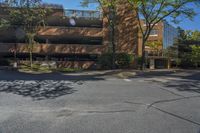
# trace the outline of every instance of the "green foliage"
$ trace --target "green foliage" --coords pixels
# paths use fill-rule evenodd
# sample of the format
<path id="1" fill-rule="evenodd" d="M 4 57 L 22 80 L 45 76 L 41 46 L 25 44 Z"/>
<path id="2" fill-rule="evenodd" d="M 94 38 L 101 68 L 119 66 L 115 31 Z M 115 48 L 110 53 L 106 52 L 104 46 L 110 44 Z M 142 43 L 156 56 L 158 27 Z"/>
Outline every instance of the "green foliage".
<path id="1" fill-rule="evenodd" d="M 8 27 L 9 25 L 8 21 L 6 19 L 0 18 L 0 28 L 4 27 Z"/>
<path id="2" fill-rule="evenodd" d="M 116 48 L 115 39 L 116 21 L 116 13 L 117 5 L 119 5 L 120 0 L 83 0 L 82 3 L 83 6 L 87 6 L 92 3 L 100 4 L 99 5 L 99 6 L 103 12 L 104 17 L 108 19 L 108 23 L 110 28 L 110 34 L 109 39 L 111 46 L 112 54 L 114 55 L 110 56 L 113 58 L 109 61 L 112 61 L 112 68 L 114 69 L 116 67 L 115 64 L 116 59 L 115 58 L 116 49 L 115 46 Z"/>
<path id="3" fill-rule="evenodd" d="M 181 58 L 179 59 L 181 59 L 180 63 L 180 67 L 185 68 L 193 67 L 193 64 L 191 60 L 191 54 L 189 53 L 182 53 Z"/>
<path id="4" fill-rule="evenodd" d="M 63 67 L 59 68 L 52 68 L 49 66 L 44 66 L 40 64 L 42 63 L 35 63 L 32 65 L 32 69 L 27 63 L 24 63 L 20 65 L 19 69 L 20 71 L 29 72 L 29 71 L 43 73 L 58 72 L 66 73 L 75 72 L 79 72 L 83 69 L 79 68 L 67 68 Z"/>
<path id="5" fill-rule="evenodd" d="M 112 67 L 112 54 L 110 53 L 105 53 L 107 54 L 102 54 L 98 59 L 98 63 L 101 67 L 103 69 L 111 69 Z"/>
<path id="6" fill-rule="evenodd" d="M 100 4 L 98 5 L 102 8 L 114 7 L 119 0 L 82 0 L 81 5 L 84 6 L 84 7 L 89 5 L 90 4 L 94 3 L 97 4 L 95 3 Z"/>
<path id="7" fill-rule="evenodd" d="M 159 53 L 161 50 L 163 45 L 161 41 L 148 41 L 146 44 L 146 46 L 150 47 L 150 48 L 153 53 L 153 54 L 158 55 L 159 55 Z"/>
<path id="8" fill-rule="evenodd" d="M 12 7 L 25 7 L 23 6 L 31 7 L 35 6 L 37 4 L 41 4 L 39 3 L 43 0 L 6 0 L 5 3 L 8 3 L 6 4 Z"/>
<path id="9" fill-rule="evenodd" d="M 9 15 L 10 17 L 8 21 L 10 22 L 10 25 L 22 25 L 23 28 L 27 35 L 28 34 L 36 34 L 36 33 L 40 28 L 45 26 L 45 21 L 48 11 L 48 9 L 41 8 L 37 6 L 33 7 L 27 8 L 26 7 L 22 7 L 17 9 L 12 9 L 14 8 L 9 9 Z"/>
<path id="10" fill-rule="evenodd" d="M 186 31 L 185 32 L 186 40 L 191 41 L 199 41 L 200 43 L 200 31 L 196 30 L 194 31 L 188 30 Z"/>
<path id="11" fill-rule="evenodd" d="M 120 54 L 116 54 L 116 64 L 118 68 L 126 68 L 130 67 L 131 63 L 133 63 L 134 58 L 133 55 L 128 54 L 124 53 L 118 53 Z"/>
<path id="12" fill-rule="evenodd" d="M 192 63 L 196 66 L 194 67 L 198 67 L 200 64 L 200 46 L 196 46 L 194 45 L 190 47 L 192 48 L 191 59 Z"/>
<path id="13" fill-rule="evenodd" d="M 194 8 L 190 6 L 187 6 L 188 4 L 195 3 L 199 4 L 200 0 L 128 0 L 128 1 L 134 10 L 136 13 L 137 19 L 139 24 L 139 28 L 141 32 L 142 38 L 142 63 L 141 65 L 143 70 L 145 67 L 145 45 L 148 39 L 151 32 L 154 28 L 156 24 L 162 21 L 167 17 L 170 17 L 173 21 L 174 22 L 179 22 L 178 18 L 181 18 L 178 16 L 183 16 L 187 18 L 192 19 L 194 15 L 196 15 L 195 11 L 194 13 Z M 143 21 L 146 25 L 147 26 L 143 26 L 141 19 L 143 19 Z"/>
<path id="14" fill-rule="evenodd" d="M 0 66 L 9 66 L 10 65 L 10 61 L 6 59 L 0 59 Z"/>
<path id="15" fill-rule="evenodd" d="M 148 46 L 154 50 L 158 50 L 161 46 L 162 48 L 162 42 L 160 41 L 150 41 L 152 42 L 148 42 L 147 41 L 146 46 Z"/>
<path id="16" fill-rule="evenodd" d="M 177 42 L 178 49 L 180 62 L 180 67 L 188 68 L 189 67 L 196 67 L 200 65 L 199 60 L 200 62 L 200 56 L 199 58 L 200 50 L 199 52 L 200 36 L 200 32 L 196 30 L 197 31 L 191 31 L 189 30 L 185 31 L 180 28 L 179 29 L 179 33 L 180 35 Z"/>
<path id="17" fill-rule="evenodd" d="M 24 37 L 26 37 L 28 45 L 28 47 L 30 55 L 30 60 L 31 68 L 33 63 L 32 61 L 32 57 L 33 45 L 35 44 L 35 40 L 34 39 L 40 29 L 41 28 L 45 26 L 45 21 L 48 14 L 50 10 L 47 8 L 40 7 L 39 0 L 15 0 L 13 1 L 9 1 L 9 5 L 15 5 L 19 8 L 11 8 L 13 7 L 8 8 L 9 14 L 8 21 L 10 25 L 20 25 L 25 33 Z M 18 4 L 20 5 L 17 5 Z"/>
<path id="18" fill-rule="evenodd" d="M 116 60 L 115 63 L 117 68 L 126 68 L 130 67 L 131 63 L 133 63 L 134 57 L 133 59 L 133 55 L 128 54 L 124 53 L 117 53 L 115 56 Z M 111 69 L 112 67 L 112 58 L 113 54 L 111 53 L 105 53 L 107 54 L 102 54 L 98 59 L 98 63 L 101 67 L 103 69 Z"/>
<path id="19" fill-rule="evenodd" d="M 32 67 L 29 67 L 31 66 L 25 63 L 21 65 L 20 64 L 19 70 L 24 71 L 29 71 L 40 72 L 44 73 L 42 72 L 46 73 L 47 72 L 51 72 L 50 68 L 46 66 L 42 66 L 38 63 L 32 64 Z"/>
<path id="20" fill-rule="evenodd" d="M 137 67 L 140 68 L 142 66 L 140 66 L 142 62 L 142 57 L 140 56 L 135 59 L 135 60 L 137 64 Z"/>

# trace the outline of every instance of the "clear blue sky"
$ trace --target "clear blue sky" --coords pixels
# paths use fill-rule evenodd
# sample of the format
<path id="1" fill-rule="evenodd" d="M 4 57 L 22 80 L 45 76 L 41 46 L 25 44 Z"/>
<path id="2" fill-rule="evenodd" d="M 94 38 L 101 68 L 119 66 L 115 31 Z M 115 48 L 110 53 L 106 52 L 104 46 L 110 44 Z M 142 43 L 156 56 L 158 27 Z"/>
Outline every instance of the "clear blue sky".
<path id="1" fill-rule="evenodd" d="M 42 0 L 45 2 L 50 3 L 61 4 L 65 7 L 63 8 L 70 9 L 79 9 L 88 10 L 92 9 L 90 10 L 95 10 L 96 8 L 96 6 L 95 5 L 91 5 L 88 7 L 87 8 L 81 7 L 81 3 L 80 5 L 81 0 Z M 200 8 L 199 8 L 192 6 L 197 10 L 195 11 L 199 14 L 193 19 L 195 20 L 191 21 L 190 20 L 186 18 L 182 18 L 182 21 L 178 24 L 177 25 L 173 24 L 175 26 L 179 26 L 184 29 L 189 30 L 200 30 Z"/>

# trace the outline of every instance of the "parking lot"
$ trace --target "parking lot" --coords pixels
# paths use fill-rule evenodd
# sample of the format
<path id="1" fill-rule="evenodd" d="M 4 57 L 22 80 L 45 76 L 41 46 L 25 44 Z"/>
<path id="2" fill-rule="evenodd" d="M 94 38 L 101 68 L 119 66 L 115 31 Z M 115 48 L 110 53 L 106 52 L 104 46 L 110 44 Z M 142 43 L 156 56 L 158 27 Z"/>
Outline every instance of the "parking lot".
<path id="1" fill-rule="evenodd" d="M 59 73 L 41 74 L 28 74 L 17 72 L 0 70 L 0 133 L 200 133 L 200 71 L 188 70 L 183 70 L 175 72 L 171 71 L 158 71 L 146 73 L 141 73 L 127 79 L 118 78 L 104 74 L 96 74 L 88 75 L 87 73 L 77 74 L 63 74 Z"/>

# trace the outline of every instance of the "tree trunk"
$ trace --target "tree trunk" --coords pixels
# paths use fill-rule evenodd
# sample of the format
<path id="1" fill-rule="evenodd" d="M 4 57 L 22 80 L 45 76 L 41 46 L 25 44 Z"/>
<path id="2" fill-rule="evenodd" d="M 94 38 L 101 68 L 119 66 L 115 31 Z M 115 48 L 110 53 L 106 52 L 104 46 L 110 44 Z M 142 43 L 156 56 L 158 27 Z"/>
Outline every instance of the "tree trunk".
<path id="1" fill-rule="evenodd" d="M 33 40 L 32 36 L 29 36 L 29 47 L 30 61 L 30 66 L 32 70 L 33 64 L 33 59 L 32 55 L 33 45 Z"/>
<path id="2" fill-rule="evenodd" d="M 15 42 L 15 44 L 14 48 L 15 46 L 14 51 L 14 60 L 16 64 L 17 60 L 17 44 Z"/>
<path id="3" fill-rule="evenodd" d="M 32 55 L 32 51 L 30 49 L 30 66 L 32 70 L 33 64 Z"/>
<path id="4" fill-rule="evenodd" d="M 116 59 L 116 54 L 115 41 L 115 26 L 113 25 L 111 26 L 112 30 L 111 28 L 112 32 L 111 30 L 112 34 L 111 32 L 112 36 L 111 37 L 112 47 L 112 69 L 115 69 L 116 67 L 115 63 Z"/>
<path id="5" fill-rule="evenodd" d="M 141 66 L 141 70 L 145 70 L 146 66 L 146 62 L 145 53 L 145 41 L 146 40 L 142 39 L 142 55 Z"/>

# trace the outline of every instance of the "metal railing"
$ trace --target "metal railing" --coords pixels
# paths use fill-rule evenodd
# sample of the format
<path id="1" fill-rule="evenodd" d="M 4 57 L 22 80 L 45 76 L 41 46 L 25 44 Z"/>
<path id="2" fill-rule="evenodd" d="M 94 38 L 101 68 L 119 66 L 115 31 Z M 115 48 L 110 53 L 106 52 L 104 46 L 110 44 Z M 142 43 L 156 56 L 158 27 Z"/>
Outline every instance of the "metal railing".
<path id="1" fill-rule="evenodd" d="M 100 11 L 86 10 L 77 10 L 65 9 L 64 12 L 64 16 L 68 17 L 83 18 L 90 18 L 101 19 L 102 17 L 102 15 Z"/>
<path id="2" fill-rule="evenodd" d="M 98 19 L 102 18 L 102 13 L 100 11 L 92 10 L 80 10 L 68 9 L 60 8 L 61 10 L 63 10 L 63 15 L 67 17 L 83 18 L 93 18 Z M 8 6 L 8 4 L 4 1 L 6 0 L 0 0 L 0 6 Z M 55 9 L 60 9 L 58 8 L 60 7 L 58 7 L 56 8 Z M 53 6 L 52 8 L 53 10 L 54 8 Z M 43 4 L 42 6 L 44 6 Z"/>

